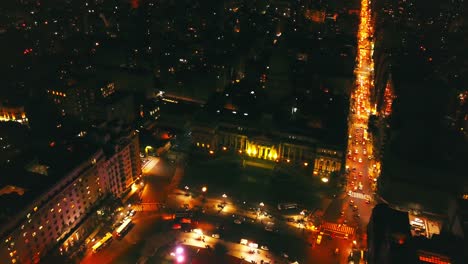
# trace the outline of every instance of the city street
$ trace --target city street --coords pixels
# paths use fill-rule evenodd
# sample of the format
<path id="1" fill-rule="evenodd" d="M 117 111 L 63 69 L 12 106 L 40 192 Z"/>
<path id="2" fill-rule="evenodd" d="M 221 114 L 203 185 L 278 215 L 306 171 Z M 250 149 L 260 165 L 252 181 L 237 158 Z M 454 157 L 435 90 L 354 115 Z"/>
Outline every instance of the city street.
<path id="1" fill-rule="evenodd" d="M 357 82 L 351 97 L 349 124 L 348 148 L 346 161 L 347 175 L 347 198 L 343 204 L 343 222 L 345 221 L 356 228 L 356 244 L 357 248 L 362 250 L 367 247 L 366 240 L 366 229 L 374 203 L 373 198 L 373 184 L 376 180 L 369 174 L 373 157 L 372 144 L 372 137 L 367 133 L 367 129 L 369 116 L 372 111 L 370 104 L 370 91 L 373 87 L 373 70 L 374 66 L 372 58 L 373 50 L 373 27 L 371 23 L 371 12 L 368 0 L 361 0 L 361 19 L 358 31 L 358 54 L 356 59 L 357 65 L 355 72 Z"/>
<path id="2" fill-rule="evenodd" d="M 183 175 L 183 169 L 161 159 L 152 158 L 144 164 L 144 175 L 143 180 L 145 184 L 140 193 L 142 204 L 131 205 L 139 211 L 143 208 L 144 212 L 137 212 L 132 221 L 134 225 L 122 239 L 113 241 L 99 252 L 93 253 L 89 251 L 82 263 L 125 263 L 129 260 L 133 261 L 143 256 L 150 256 L 155 252 L 148 249 L 149 245 L 156 245 L 163 246 L 177 238 L 173 234 L 184 236 L 194 236 L 173 229 L 172 213 L 188 210 L 194 214 L 191 227 L 200 229 L 208 236 L 215 234 L 220 235 L 220 239 L 227 244 L 228 254 L 248 259 L 275 259 L 279 261 L 287 261 L 281 254 L 286 253 L 289 259 L 298 260 L 299 263 L 342 263 L 346 257 L 343 253 L 339 256 L 334 253 L 335 248 L 342 248 L 352 242 L 328 237 L 319 245 L 314 244 L 318 230 L 314 230 L 307 222 L 303 224 L 296 221 L 306 217 L 300 214 L 301 209 L 282 211 L 278 211 L 277 206 L 249 201 L 245 203 L 227 195 L 219 195 L 213 196 L 212 193 L 222 193 L 222 190 L 211 190 L 209 186 L 204 191 L 182 186 L 175 187 Z M 239 244 L 241 239 L 245 239 L 260 246 L 268 246 L 268 257 L 264 254 L 250 254 L 246 247 Z M 197 244 L 193 240 L 186 239 L 188 244 Z M 161 241 L 160 237 L 169 237 L 172 239 Z M 234 222 L 239 219 L 239 223 Z"/>

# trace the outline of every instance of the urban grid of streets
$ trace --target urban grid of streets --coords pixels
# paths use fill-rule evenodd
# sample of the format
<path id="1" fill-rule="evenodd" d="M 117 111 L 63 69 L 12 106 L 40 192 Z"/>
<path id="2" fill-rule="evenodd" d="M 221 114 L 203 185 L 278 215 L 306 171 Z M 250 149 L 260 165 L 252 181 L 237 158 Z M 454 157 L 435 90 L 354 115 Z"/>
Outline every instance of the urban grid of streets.
<path id="1" fill-rule="evenodd" d="M 349 123 L 349 139 L 346 163 L 348 182 L 345 194 L 337 196 L 331 203 L 324 216 L 325 221 L 355 228 L 355 236 L 346 239 L 327 237 L 317 244 L 317 236 L 321 229 L 313 232 L 296 223 L 287 222 L 285 216 L 278 213 L 275 205 L 262 205 L 261 212 L 269 212 L 266 216 L 250 210 L 248 206 L 232 197 L 213 197 L 209 189 L 206 193 L 195 190 L 185 190 L 179 186 L 184 170 L 184 163 L 168 164 L 157 158 L 150 158 L 143 168 L 145 185 L 140 194 L 142 204 L 148 207 L 155 207 L 164 202 L 167 208 L 179 208 L 183 205 L 192 208 L 199 206 L 206 209 L 199 221 L 199 226 L 205 237 L 204 241 L 200 240 L 200 235 L 172 230 L 171 225 L 165 225 L 163 210 L 137 213 L 133 219 L 134 226 L 122 240 L 116 240 L 99 252 L 93 254 L 90 249 L 81 263 L 127 263 L 134 260 L 135 256 L 151 256 L 161 247 L 175 241 L 198 247 L 213 246 L 219 240 L 223 240 L 229 254 L 249 261 L 277 263 L 288 263 L 282 252 L 288 254 L 290 259 L 299 259 L 299 263 L 348 263 L 350 252 L 362 254 L 361 250 L 366 247 L 366 228 L 373 205 L 372 192 L 372 184 L 375 179 L 368 173 L 372 158 L 371 135 L 367 134 L 367 124 L 371 108 L 369 100 L 369 94 L 373 84 L 372 76 L 373 70 L 372 51 L 373 53 L 372 30 L 370 14 L 370 0 L 361 0 L 361 17 L 358 33 L 358 51 L 356 61 L 356 87 L 351 97 Z M 270 250 L 259 249 L 251 253 L 248 246 L 239 244 L 239 239 L 245 237 L 260 245 L 268 245 Z M 219 232 L 219 223 L 226 223 L 226 228 L 230 233 L 218 239 L 209 236 Z M 234 224 L 232 216 L 250 218 L 253 223 Z M 271 222 L 275 222 L 275 230 L 270 232 L 263 230 Z M 225 204 L 225 208 L 219 209 L 218 204 Z"/>

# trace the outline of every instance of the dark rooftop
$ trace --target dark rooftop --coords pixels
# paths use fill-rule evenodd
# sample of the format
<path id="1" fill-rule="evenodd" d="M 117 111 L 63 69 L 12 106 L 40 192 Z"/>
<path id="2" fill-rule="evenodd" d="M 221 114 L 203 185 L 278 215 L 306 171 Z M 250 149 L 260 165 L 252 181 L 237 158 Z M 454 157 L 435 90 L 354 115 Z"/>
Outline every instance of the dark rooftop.
<path id="1" fill-rule="evenodd" d="M 88 158 L 97 151 L 96 147 L 78 141 L 76 142 L 62 145 L 55 143 L 52 144 L 38 153 L 38 163 L 49 167 L 47 175 L 32 173 L 22 168 L 5 168 L 0 173 L 0 190 L 4 190 L 0 197 L 0 224 L 14 216 L 35 199 L 60 180 L 65 175 L 78 165 Z"/>

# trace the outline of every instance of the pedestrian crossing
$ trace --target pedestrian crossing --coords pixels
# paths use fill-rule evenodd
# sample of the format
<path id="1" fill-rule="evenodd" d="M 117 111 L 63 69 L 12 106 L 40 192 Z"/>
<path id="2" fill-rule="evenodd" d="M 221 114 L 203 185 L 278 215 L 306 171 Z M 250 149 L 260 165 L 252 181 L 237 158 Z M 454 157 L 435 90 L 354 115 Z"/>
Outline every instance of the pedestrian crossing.
<path id="1" fill-rule="evenodd" d="M 350 235 L 354 234 L 355 230 L 355 228 L 342 224 L 333 223 L 329 222 L 323 222 L 321 228 L 325 231 L 330 231 L 336 233 L 346 234 Z"/>
<path id="2" fill-rule="evenodd" d="M 367 200 L 367 199 L 371 200 L 371 196 L 367 194 L 364 194 L 357 192 L 350 191 L 349 194 L 351 195 L 349 196 L 354 198 Z"/>

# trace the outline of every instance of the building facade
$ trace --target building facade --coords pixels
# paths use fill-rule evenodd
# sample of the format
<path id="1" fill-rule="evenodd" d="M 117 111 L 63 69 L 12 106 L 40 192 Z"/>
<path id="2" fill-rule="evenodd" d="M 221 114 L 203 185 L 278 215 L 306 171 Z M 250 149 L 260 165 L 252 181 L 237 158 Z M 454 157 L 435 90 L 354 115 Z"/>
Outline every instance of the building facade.
<path id="1" fill-rule="evenodd" d="M 41 258 L 60 241 L 66 238 L 70 233 L 90 211 L 94 204 L 104 196 L 103 183 L 104 175 L 103 166 L 105 159 L 103 152 L 99 150 L 64 176 L 61 180 L 41 195 L 32 201 L 23 211 L 17 213 L 9 223 L 1 228 L 2 245 L 0 248 L 0 259 L 6 263 L 38 263 Z"/>
<path id="2" fill-rule="evenodd" d="M 77 241 L 83 241 L 84 237 L 79 237 L 85 233 L 85 229 L 89 231 L 90 226 L 81 227 L 83 221 L 89 217 L 98 203 L 109 194 L 119 197 L 126 191 L 141 174 L 141 162 L 139 156 L 139 140 L 138 133 L 133 130 L 125 130 L 125 134 L 120 131 L 115 139 L 96 151 L 66 174 L 57 182 L 31 201 L 27 201 L 23 211 L 14 211 L 8 222 L 0 228 L 0 238 L 2 242 L 0 249 L 0 263 L 36 263 L 52 249 L 61 243 L 59 250 L 65 251 Z M 13 190 L 22 196 L 32 190 L 25 189 L 15 186 L 1 189 L 8 194 Z M 51 177 L 45 174 L 41 177 Z"/>
<path id="3" fill-rule="evenodd" d="M 134 182 L 141 176 L 141 161 L 139 155 L 139 139 L 137 131 L 131 131 L 128 136 L 121 138 L 113 147 L 113 154 L 110 154 L 105 163 L 106 173 L 105 186 L 108 191 L 117 197 L 120 197 L 125 191 L 129 189 Z"/>
<path id="4" fill-rule="evenodd" d="M 18 122 L 22 124 L 26 124 L 27 125 L 29 121 L 26 115 L 25 111 L 24 106 L 7 106 L 9 105 L 0 104 L 0 121 L 9 121 Z"/>
<path id="5" fill-rule="evenodd" d="M 250 157 L 268 161 L 282 162 L 304 166 L 313 166 L 314 176 L 327 177 L 333 172 L 342 172 L 344 161 L 343 151 L 336 147 L 326 145 L 312 137 L 287 133 L 279 131 L 270 131 L 269 135 L 260 135 L 253 129 L 246 128 L 224 123 L 217 124 L 203 123 L 191 124 L 191 130 L 192 142 L 195 147 L 199 149 L 206 149 L 207 152 L 212 153 L 219 151 L 230 151 Z"/>

